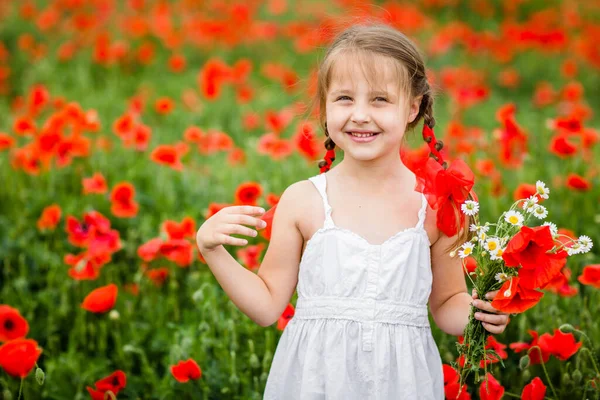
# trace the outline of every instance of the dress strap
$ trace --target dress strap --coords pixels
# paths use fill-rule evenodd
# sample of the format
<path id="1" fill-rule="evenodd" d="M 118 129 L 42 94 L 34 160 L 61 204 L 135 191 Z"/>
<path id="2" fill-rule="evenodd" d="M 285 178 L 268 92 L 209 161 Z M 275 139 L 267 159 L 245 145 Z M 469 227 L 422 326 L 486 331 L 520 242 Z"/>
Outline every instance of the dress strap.
<path id="1" fill-rule="evenodd" d="M 325 173 L 321 173 L 321 174 L 314 176 L 308 179 L 315 185 L 323 200 L 325 215 L 324 228 L 333 227 L 334 225 L 333 221 L 331 217 L 332 209 L 328 201 L 326 190 L 327 183 Z"/>
<path id="2" fill-rule="evenodd" d="M 428 203 L 426 198 L 424 194 L 421 194 L 422 198 L 422 205 L 418 213 L 418 222 L 416 226 L 417 230 L 423 227 L 424 225 L 426 214 L 427 207 Z"/>

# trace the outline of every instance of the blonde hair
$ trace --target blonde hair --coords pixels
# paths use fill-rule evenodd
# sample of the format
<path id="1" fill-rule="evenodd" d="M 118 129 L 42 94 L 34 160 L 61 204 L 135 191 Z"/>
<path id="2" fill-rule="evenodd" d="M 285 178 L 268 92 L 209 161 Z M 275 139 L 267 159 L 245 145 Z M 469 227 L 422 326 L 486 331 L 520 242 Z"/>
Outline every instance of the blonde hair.
<path id="1" fill-rule="evenodd" d="M 313 101 L 311 109 L 318 103 L 319 109 L 319 123 L 326 136 L 325 147 L 328 151 L 334 150 L 336 145 L 329 136 L 326 124 L 326 98 L 332 79 L 332 72 L 339 55 L 351 55 L 363 69 L 366 77 L 375 76 L 377 68 L 375 56 L 382 56 L 392 61 L 398 78 L 398 89 L 407 95 L 408 105 L 416 98 L 422 96 L 418 114 L 415 119 L 406 126 L 407 131 L 413 130 L 421 120 L 428 126 L 433 129 L 436 123 L 433 113 L 434 92 L 427 79 L 423 57 L 414 42 L 401 32 L 392 27 L 380 22 L 368 21 L 354 24 L 340 32 L 333 40 L 326 52 L 318 70 L 316 95 Z M 465 228 L 460 234 L 458 239 L 448 250 L 464 242 L 470 238 L 469 225 L 471 219 L 467 216 Z M 319 169 L 328 164 L 326 159 L 319 162 Z M 460 218 L 461 210 L 455 209 L 455 214 Z M 439 141 L 440 149 L 443 144 Z"/>

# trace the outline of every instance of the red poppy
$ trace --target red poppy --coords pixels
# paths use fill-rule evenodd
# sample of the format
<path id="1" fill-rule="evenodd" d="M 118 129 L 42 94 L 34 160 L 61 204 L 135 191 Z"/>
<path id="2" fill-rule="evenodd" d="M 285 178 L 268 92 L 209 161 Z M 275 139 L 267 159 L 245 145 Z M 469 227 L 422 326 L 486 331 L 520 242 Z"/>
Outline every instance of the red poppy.
<path id="1" fill-rule="evenodd" d="M 443 363 L 444 390 L 445 396 L 446 399 L 459 400 L 470 400 L 471 396 L 467 390 L 467 385 L 463 384 L 462 388 L 460 387 L 459 382 L 459 376 L 456 370 L 449 365 Z M 458 394 L 460 388 L 460 397 Z"/>
<path id="2" fill-rule="evenodd" d="M 593 265 L 589 265 L 584 267 L 582 274 L 578 278 L 579 282 L 585 285 L 590 285 L 600 290 L 600 264 L 595 264 Z"/>
<path id="3" fill-rule="evenodd" d="M 573 190 L 578 191 L 588 191 L 591 187 L 590 181 L 581 176 L 573 173 L 570 173 L 567 178 L 567 184 L 566 182 L 567 187 Z"/>
<path id="4" fill-rule="evenodd" d="M 90 312 L 97 313 L 104 313 L 112 309 L 116 302 L 118 291 L 118 287 L 114 284 L 110 284 L 105 286 L 95 289 L 86 296 L 81 305 L 82 308 Z"/>
<path id="5" fill-rule="evenodd" d="M 122 139 L 126 139 L 132 132 L 136 124 L 133 115 L 130 113 L 126 113 L 118 118 L 113 124 L 113 132 Z"/>
<path id="6" fill-rule="evenodd" d="M 543 293 L 520 285 L 520 277 L 512 277 L 511 279 L 505 282 L 492 302 L 492 306 L 498 310 L 507 313 L 521 313 L 537 304 L 543 295 Z"/>
<path id="7" fill-rule="evenodd" d="M 531 382 L 524 387 L 521 396 L 521 400 L 541 400 L 545 399 L 546 390 L 546 386 L 544 385 L 542 381 L 539 377 L 535 377 Z"/>
<path id="8" fill-rule="evenodd" d="M 95 382 L 96 389 L 102 391 L 106 391 L 110 390 L 116 395 L 122 389 L 126 387 L 126 377 L 125 373 L 121 370 L 117 370 L 110 375 Z"/>
<path id="9" fill-rule="evenodd" d="M 548 290 L 559 295 L 563 297 L 571 297 L 575 296 L 578 292 L 578 287 L 570 286 L 569 281 L 571 275 L 571 271 L 568 267 L 564 267 L 554 278 L 543 287 L 540 289 Z"/>
<path id="10" fill-rule="evenodd" d="M 163 115 L 167 115 L 171 113 L 174 108 L 174 104 L 172 100 L 170 98 L 166 97 L 162 97 L 157 100 L 155 104 L 155 111 L 160 114 Z"/>
<path id="11" fill-rule="evenodd" d="M 239 148 L 237 148 L 230 151 L 227 158 L 228 165 L 232 166 L 241 165 L 245 164 L 247 159 L 246 154 L 243 149 Z"/>
<path id="12" fill-rule="evenodd" d="M 485 349 L 491 349 L 495 351 L 498 357 L 492 355 L 491 354 L 487 360 L 481 360 L 480 367 L 484 368 L 485 364 L 491 364 L 496 363 L 500 361 L 500 359 L 508 359 L 508 354 L 504 349 L 508 346 L 501 343 L 496 340 L 494 336 L 490 335 L 487 339 Z"/>
<path id="13" fill-rule="evenodd" d="M 163 256 L 169 260 L 174 262 L 180 267 L 188 267 L 192 263 L 193 259 L 193 249 L 192 245 L 189 241 L 181 239 L 170 239 L 163 243 L 162 243 L 159 249 L 159 253 Z"/>
<path id="14" fill-rule="evenodd" d="M 8 305 L 0 304 L 0 342 L 4 342 L 19 338 L 24 338 L 27 334 L 29 330 L 28 322 L 22 317 L 18 310 Z"/>
<path id="15" fill-rule="evenodd" d="M 460 206 L 468 197 L 474 183 L 474 177 L 473 173 L 467 165 L 462 160 L 458 159 L 451 163 L 448 169 L 444 169 L 435 159 L 429 158 L 423 168 L 417 172 L 417 182 L 415 190 L 424 194 L 427 198 L 429 204 L 432 208 L 437 210 L 437 227 L 445 234 L 449 237 L 454 236 L 460 228 L 464 226 L 464 215 L 460 213 L 459 221 L 456 220 L 455 211 L 456 209 L 460 210 Z"/>
<path id="16" fill-rule="evenodd" d="M 45 229 L 50 230 L 54 230 L 58 224 L 60 220 L 62 214 L 62 210 L 58 204 L 52 204 L 52 205 L 45 207 L 40 217 L 37 222 L 38 229 L 43 230 Z"/>
<path id="17" fill-rule="evenodd" d="M 499 382 L 489 373 L 486 375 L 487 381 L 482 382 L 479 389 L 479 395 L 481 400 L 499 400 L 503 395 L 505 390 L 503 386 L 501 386 Z"/>
<path id="18" fill-rule="evenodd" d="M 166 267 L 158 267 L 160 268 L 156 268 L 149 270 L 145 271 L 144 274 L 158 287 L 162 286 L 168 277 L 169 275 L 169 269 Z"/>
<path id="19" fill-rule="evenodd" d="M 183 165 L 180 159 L 180 154 L 174 146 L 170 145 L 159 145 L 151 152 L 150 159 L 155 163 L 167 166 L 175 170 L 179 171 L 183 170 Z"/>
<path id="20" fill-rule="evenodd" d="M 541 81 L 536 85 L 533 97 L 533 102 L 537 107 L 541 107 L 546 106 L 554 102 L 556 97 L 556 93 L 554 89 L 550 83 L 545 81 Z"/>
<path id="21" fill-rule="evenodd" d="M 278 320 L 277 325 L 277 329 L 283 331 L 287 325 L 290 319 L 291 320 L 292 319 L 295 313 L 295 309 L 293 305 L 291 303 L 286 306 L 286 307 L 282 314 Z"/>
<path id="22" fill-rule="evenodd" d="M 232 204 L 222 203 L 209 203 L 207 211 L 205 215 L 205 219 L 207 219 L 211 217 L 222 209 L 226 207 L 232 206 L 230 205 Z"/>
<path id="23" fill-rule="evenodd" d="M 184 56 L 180 54 L 174 54 L 169 57 L 168 64 L 169 68 L 172 72 L 177 73 L 181 72 L 185 69 L 186 65 L 186 60 Z"/>
<path id="24" fill-rule="evenodd" d="M 203 68 L 198 75 L 197 80 L 202 93 L 207 99 L 212 100 L 216 99 L 220 94 L 222 84 L 228 80 L 230 76 L 230 68 L 222 61 L 214 58 L 207 61 Z"/>
<path id="25" fill-rule="evenodd" d="M 236 188 L 234 204 L 251 205 L 256 205 L 258 200 L 262 194 L 262 187 L 259 183 L 255 182 L 246 182 L 241 184 Z"/>
<path id="26" fill-rule="evenodd" d="M 568 254 L 564 251 L 560 251 L 556 253 L 546 253 L 554 247 L 554 240 L 552 237 L 549 226 L 546 225 L 532 228 L 525 226 L 509 241 L 502 256 L 507 266 L 512 267 L 522 266 L 519 270 L 519 277 L 522 278 L 521 286 L 531 289 L 539 288 L 545 285 L 557 275 L 566 263 L 566 258 Z"/>
<path id="27" fill-rule="evenodd" d="M 295 144 L 298 151 L 311 162 L 319 158 L 321 151 L 321 144 L 317 141 L 316 134 L 311 124 L 305 123 L 300 125 L 295 137 Z"/>
<path id="28" fill-rule="evenodd" d="M 543 361 L 545 363 L 547 362 L 550 356 L 550 350 L 538 343 L 538 338 L 539 334 L 535 331 L 529 329 L 528 332 L 533 338 L 531 343 L 522 342 L 518 342 L 509 344 L 509 347 L 517 353 L 521 352 L 526 351 L 530 358 L 530 364 L 533 365 L 539 364 Z M 533 349 L 530 351 L 528 350 Z"/>
<path id="29" fill-rule="evenodd" d="M 476 260 L 472 257 L 471 258 L 470 256 L 466 258 L 465 267 L 467 275 L 468 274 L 475 272 L 476 268 L 477 268 L 477 264 Z"/>
<path id="30" fill-rule="evenodd" d="M 272 224 L 275 213 L 277 206 L 278 205 L 276 205 L 266 211 L 260 218 L 261 219 L 267 223 L 266 227 L 263 229 L 259 231 L 259 234 L 267 240 L 271 239 L 272 228 Z"/>
<path id="31" fill-rule="evenodd" d="M 113 187 L 110 197 L 111 203 L 111 213 L 117 217 L 124 218 L 131 218 L 136 216 L 139 208 L 138 203 L 133 200 L 135 193 L 135 188 L 130 182 L 120 182 Z"/>
<path id="32" fill-rule="evenodd" d="M 540 346 L 545 348 L 553 355 L 559 359 L 565 361 L 577 352 L 582 345 L 581 342 L 576 343 L 573 333 L 562 333 L 559 329 L 555 329 L 553 335 L 546 333 L 540 336 L 539 341 Z"/>
<path id="33" fill-rule="evenodd" d="M 265 245 L 264 243 L 260 243 L 257 245 L 250 245 L 236 251 L 237 257 L 241 260 L 243 265 L 248 269 L 252 271 L 256 271 L 260 267 L 260 263 L 259 259 L 261 254 L 264 249 Z"/>
<path id="34" fill-rule="evenodd" d="M 36 133 L 36 127 L 34 121 L 30 117 L 24 116 L 22 117 L 18 117 L 14 122 L 13 127 L 13 131 L 18 135 L 32 135 Z"/>
<path id="35" fill-rule="evenodd" d="M 203 136 L 204 136 L 204 132 L 198 127 L 196 126 L 190 126 L 185 130 L 184 135 L 184 139 L 186 142 L 199 143 Z"/>
<path id="36" fill-rule="evenodd" d="M 575 145 L 568 141 L 568 137 L 564 134 L 560 133 L 552 137 L 549 150 L 554 154 L 562 158 L 570 156 L 577 152 L 577 148 Z"/>
<path id="37" fill-rule="evenodd" d="M 162 228 L 167 234 L 170 239 L 176 239 L 193 238 L 195 237 L 196 229 L 195 221 L 189 216 L 183 219 L 180 224 L 175 221 L 170 220 L 164 221 Z"/>
<path id="38" fill-rule="evenodd" d="M 0 366 L 4 369 L 6 373 L 14 377 L 23 379 L 28 375 L 35 365 L 42 351 L 35 340 L 22 338 L 18 338 L 7 342 L 0 347 Z"/>
<path id="39" fill-rule="evenodd" d="M 170 369 L 173 376 L 178 382 L 184 383 L 189 381 L 190 379 L 195 380 L 200 379 L 202 375 L 201 369 L 193 359 L 189 359 L 185 361 L 180 361 L 175 365 L 171 366 Z"/>
<path id="40" fill-rule="evenodd" d="M 83 178 L 82 184 L 83 188 L 83 195 L 94 194 L 103 194 L 107 192 L 108 188 L 106 180 L 101 173 L 97 172 L 92 177 L 88 178 Z"/>
<path id="41" fill-rule="evenodd" d="M 0 151 L 6 150 L 14 146 L 15 145 L 16 141 L 13 137 L 6 133 L 0 132 Z"/>

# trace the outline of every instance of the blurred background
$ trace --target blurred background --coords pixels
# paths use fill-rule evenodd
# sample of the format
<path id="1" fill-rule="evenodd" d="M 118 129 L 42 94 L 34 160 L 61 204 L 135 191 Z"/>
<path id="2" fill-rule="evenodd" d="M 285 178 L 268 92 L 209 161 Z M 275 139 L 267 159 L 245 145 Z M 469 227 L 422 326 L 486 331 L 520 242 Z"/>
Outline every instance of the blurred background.
<path id="1" fill-rule="evenodd" d="M 600 1 L 509 0 L 331 1 L 58 0 L 54 1 L 0 0 L 0 310 L 0 392 L 4 398 L 57 399 L 103 398 L 108 390 L 123 399 L 261 399 L 277 340 L 294 312 L 295 296 L 278 323 L 265 329 L 252 322 L 229 301 L 196 249 L 194 238 L 199 225 L 224 206 L 249 203 L 271 209 L 287 185 L 320 173 L 317 164 L 325 154 L 323 131 L 309 105 L 315 93 L 316 68 L 335 32 L 369 17 L 389 24 L 411 37 L 421 48 L 437 96 L 435 101 L 436 135 L 444 140 L 447 159 L 464 159 L 475 173 L 481 220 L 492 222 L 517 199 L 530 195 L 538 179 L 549 185 L 548 218 L 565 235 L 600 240 L 599 118 L 600 94 Z M 551 398 L 599 398 L 600 374 L 594 347 L 600 345 L 600 325 L 597 321 L 600 284 L 600 257 L 596 245 L 591 252 L 572 258 L 534 311 L 516 316 L 494 345 L 506 366 L 495 363 L 487 366 L 509 397 L 520 397 L 524 387 L 539 376 Z M 247 269 L 257 271 L 269 240 L 269 229 L 242 248 L 227 248 Z M 522 361 L 521 356 L 544 334 L 571 353 Z M 428 155 L 417 126 L 402 156 L 410 166 Z M 445 364 L 456 362 L 456 339 L 432 327 Z M 566 322 L 583 331 L 563 336 L 555 330 Z M 463 396 L 479 398 L 480 385 L 472 380 Z"/>

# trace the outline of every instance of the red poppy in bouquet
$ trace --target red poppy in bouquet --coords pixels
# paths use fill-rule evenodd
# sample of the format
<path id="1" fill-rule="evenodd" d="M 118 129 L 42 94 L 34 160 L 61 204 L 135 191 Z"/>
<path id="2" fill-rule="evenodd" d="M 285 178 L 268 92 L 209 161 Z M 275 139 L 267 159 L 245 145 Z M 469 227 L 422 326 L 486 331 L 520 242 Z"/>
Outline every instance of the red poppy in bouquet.
<path id="1" fill-rule="evenodd" d="M 548 221 L 543 222 L 549 214 L 547 208 L 540 203 L 549 198 L 550 191 L 542 181 L 537 181 L 535 185 L 535 193 L 514 202 L 508 211 L 502 213 L 496 223 L 481 224 L 478 219 L 479 203 L 467 199 L 460 207 L 464 214 L 471 217 L 473 222 L 468 229 L 474 234 L 471 239 L 452 252 L 451 256 L 458 255 L 463 261 L 463 267 L 467 270 L 467 257 L 475 258 L 477 266 L 474 271 L 466 273 L 477 293 L 498 292 L 490 304 L 497 312 L 519 314 L 535 306 L 545 294 L 540 290 L 547 289 L 562 272 L 568 256 L 588 252 L 592 247 L 592 240 L 587 236 L 583 235 L 576 239 L 559 233 L 556 225 Z M 488 372 L 486 360 L 498 358 L 493 349 L 486 348 L 487 339 L 490 334 L 474 316 L 475 312 L 481 311 L 473 307 L 470 314 L 469 322 L 465 328 L 463 342 L 457 344 L 460 359 L 465 359 L 458 367 L 461 384 L 470 373 L 474 371 L 476 381 L 480 381 L 480 369 L 483 364 L 485 371 L 482 380 Z"/>

